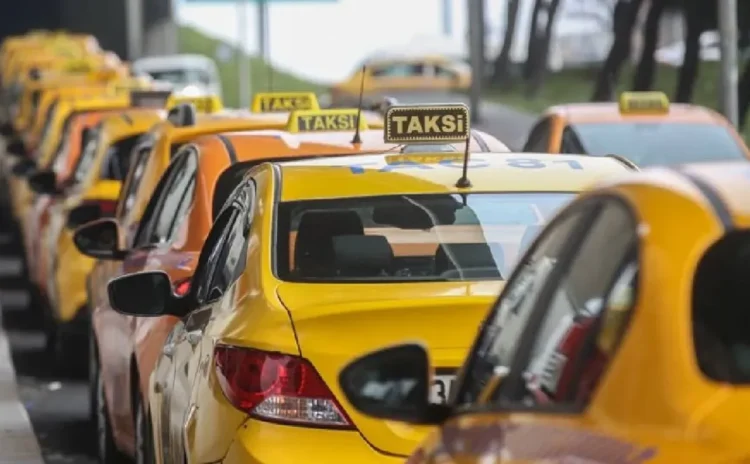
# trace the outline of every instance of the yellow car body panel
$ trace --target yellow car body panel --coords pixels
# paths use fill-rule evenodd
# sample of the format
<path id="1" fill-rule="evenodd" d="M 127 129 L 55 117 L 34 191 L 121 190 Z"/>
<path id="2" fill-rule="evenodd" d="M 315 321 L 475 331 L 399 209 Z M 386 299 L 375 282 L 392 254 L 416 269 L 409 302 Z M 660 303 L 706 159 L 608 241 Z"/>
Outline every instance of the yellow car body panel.
<path id="1" fill-rule="evenodd" d="M 281 281 L 275 274 L 273 265 L 277 206 L 280 202 L 411 194 L 553 192 L 578 193 L 600 179 L 627 172 L 632 168 L 612 158 L 566 157 L 566 164 L 547 154 L 474 153 L 469 173 L 472 186 L 463 190 L 455 185 L 461 173 L 460 154 L 434 153 L 401 155 L 385 154 L 323 158 L 279 163 L 276 175 L 272 165 L 264 164 L 252 169 L 246 177 L 254 179 L 257 201 L 248 240 L 247 269 L 210 308 L 212 316 L 203 330 L 199 348 L 177 344 L 171 363 L 176 366 L 191 365 L 187 378 L 191 385 L 170 390 L 172 404 L 184 405 L 186 413 L 182 433 L 189 462 L 306 462 L 311 455 L 322 462 L 394 462 L 408 455 L 431 429 L 374 420 L 359 414 L 346 403 L 337 381 L 342 366 L 361 353 L 406 339 L 425 338 L 439 367 L 455 369 L 465 357 L 478 325 L 503 284 L 500 280 L 376 283 L 326 283 Z M 251 417 L 231 405 L 222 390 L 209 356 L 219 344 L 301 356 L 311 363 L 358 430 L 327 430 L 302 426 L 281 426 Z M 151 392 L 156 383 L 165 384 L 158 367 L 151 378 Z M 154 440 L 159 440 L 168 425 L 155 426 Z M 150 393 L 151 408 L 159 406 L 160 394 Z M 404 158 L 430 160 L 403 166 Z M 277 447 L 280 442 L 294 443 L 281 453 Z"/>
<path id="2" fill-rule="evenodd" d="M 94 266 L 95 260 L 84 255 L 73 244 L 73 231 L 64 225 L 69 211 L 87 200 L 102 200 L 117 201 L 123 183 L 119 181 L 100 179 L 100 172 L 110 146 L 123 139 L 145 133 L 155 124 L 163 120 L 167 113 L 163 110 L 131 108 L 122 112 L 131 117 L 126 121 L 122 115 L 109 117 L 103 121 L 98 150 L 76 193 L 67 198 L 63 208 L 53 210 L 49 224 L 53 224 L 46 233 L 53 235 L 47 239 L 53 243 L 57 235 L 56 247 L 46 252 L 56 254 L 57 262 L 53 270 L 55 281 L 50 283 L 55 287 L 50 289 L 50 303 L 57 320 L 64 322 L 72 321 L 88 299 L 86 281 Z"/>

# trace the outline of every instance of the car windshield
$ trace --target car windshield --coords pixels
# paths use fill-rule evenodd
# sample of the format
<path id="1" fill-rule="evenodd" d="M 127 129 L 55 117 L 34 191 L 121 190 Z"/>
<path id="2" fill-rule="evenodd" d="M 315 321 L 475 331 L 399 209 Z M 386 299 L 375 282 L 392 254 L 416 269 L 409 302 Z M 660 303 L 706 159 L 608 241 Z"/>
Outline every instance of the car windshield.
<path id="1" fill-rule="evenodd" d="M 725 126 L 714 124 L 674 123 L 651 122 L 626 124 L 614 123 L 587 123 L 575 124 L 572 128 L 585 152 L 597 156 L 612 154 L 622 155 L 641 167 L 689 163 L 745 159 L 745 149 Z"/>
<path id="2" fill-rule="evenodd" d="M 506 278 L 523 249 L 555 212 L 574 197 L 574 193 L 496 193 L 404 195 L 284 202 L 279 205 L 276 235 L 276 271 L 279 278 L 286 281 L 343 282 L 376 282 L 502 280 Z"/>
<path id="3" fill-rule="evenodd" d="M 176 69 L 153 71 L 148 71 L 148 73 L 152 78 L 156 80 L 169 82 L 173 84 L 181 85 L 194 84 L 209 85 L 211 82 L 210 74 L 206 70 L 186 68 L 184 69 Z"/>

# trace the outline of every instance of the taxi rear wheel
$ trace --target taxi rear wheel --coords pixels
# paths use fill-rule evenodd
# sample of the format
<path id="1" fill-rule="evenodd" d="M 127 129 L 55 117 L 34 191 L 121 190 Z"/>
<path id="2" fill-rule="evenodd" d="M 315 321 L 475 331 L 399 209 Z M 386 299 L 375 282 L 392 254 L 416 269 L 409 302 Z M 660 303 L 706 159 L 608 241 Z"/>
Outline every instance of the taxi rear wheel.
<path id="1" fill-rule="evenodd" d="M 100 370 L 96 378 L 95 401 L 96 426 L 97 438 L 97 452 L 100 464 L 125 464 L 129 461 L 124 454 L 117 448 L 113 436 L 112 427 L 109 418 L 103 381 Z"/>

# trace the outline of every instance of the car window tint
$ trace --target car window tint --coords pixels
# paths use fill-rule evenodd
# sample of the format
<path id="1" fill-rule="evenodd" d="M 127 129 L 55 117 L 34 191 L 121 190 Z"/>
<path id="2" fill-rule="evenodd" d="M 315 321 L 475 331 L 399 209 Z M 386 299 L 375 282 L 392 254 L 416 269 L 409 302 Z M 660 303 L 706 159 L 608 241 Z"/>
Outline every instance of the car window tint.
<path id="1" fill-rule="evenodd" d="M 550 118 L 546 118 L 537 123 L 537 124 L 531 131 L 523 150 L 525 152 L 532 152 L 545 153 L 549 151 L 549 143 L 551 127 L 551 122 Z"/>
<path id="2" fill-rule="evenodd" d="M 692 318 L 694 351 L 697 363 L 703 375 L 718 382 L 745 385 L 750 384 L 750 333 L 747 329 L 750 318 L 747 308 L 747 303 L 750 299 L 750 286 L 747 282 L 747 277 L 750 270 L 750 231 L 746 229 L 729 232 L 709 248 L 699 262 L 693 282 L 692 301 Z"/>
<path id="3" fill-rule="evenodd" d="M 579 123 L 572 126 L 587 153 L 594 155 L 618 154 L 626 157 L 641 167 L 714 161 L 746 159 L 745 149 L 731 133 L 729 128 L 719 124 L 654 122 L 656 123 Z"/>
<path id="4" fill-rule="evenodd" d="M 458 404 L 469 404 L 475 402 L 491 377 L 500 369 L 509 369 L 517 346 L 535 303 L 551 271 L 557 264 L 558 258 L 565 248 L 569 239 L 586 215 L 584 210 L 578 210 L 567 215 L 546 230 L 530 255 L 526 256 L 518 265 L 480 334 L 470 358 L 470 363 L 464 375 L 463 384 L 457 397 Z"/>
<path id="5" fill-rule="evenodd" d="M 626 321 L 634 304 L 636 267 L 630 263 L 637 240 L 636 222 L 627 207 L 620 202 L 607 202 L 588 231 L 569 266 L 564 269 L 564 274 L 555 284 L 554 294 L 543 310 L 545 314 L 540 325 L 525 330 L 536 331 L 531 352 L 523 355 L 527 361 L 523 369 L 525 388 L 518 397 L 508 398 L 526 406 L 535 405 L 540 407 L 565 404 L 586 404 L 609 361 L 613 350 L 611 343 L 597 344 L 597 337 L 603 327 L 602 318 L 609 323 L 608 332 L 615 324 L 615 333 L 609 336 L 618 340 L 625 326 L 617 321 Z M 498 402 L 503 389 L 498 388 L 491 399 Z M 602 350 L 600 346 L 610 346 L 608 350 Z M 610 301 L 616 304 L 608 308 Z M 616 298 L 608 298 L 614 294 Z"/>
<path id="6" fill-rule="evenodd" d="M 123 139 L 116 142 L 109 147 L 102 163 L 100 174 L 100 179 L 110 180 L 123 181 L 128 172 L 134 149 L 139 140 L 140 135 L 134 135 Z"/>
<path id="7" fill-rule="evenodd" d="M 195 176 L 197 164 L 194 156 L 188 156 L 183 166 L 175 173 L 170 182 L 170 185 L 161 201 L 159 213 L 151 237 L 150 243 L 161 243 L 170 241 L 176 224 L 182 220 L 182 217 L 178 216 L 180 213 L 184 215 L 188 209 L 187 207 L 192 203 L 196 179 Z M 184 200 L 188 202 L 186 207 L 180 208 Z"/>
<path id="8" fill-rule="evenodd" d="M 138 151 L 132 164 L 130 172 L 123 187 L 122 192 L 120 197 L 119 218 L 125 218 L 131 210 L 135 202 L 138 190 L 150 156 L 151 147 L 148 146 Z"/>
<path id="9" fill-rule="evenodd" d="M 371 75 L 376 78 L 391 77 L 421 77 L 424 73 L 424 65 L 420 63 L 393 63 L 386 65 L 377 65 L 372 67 L 371 71 Z"/>

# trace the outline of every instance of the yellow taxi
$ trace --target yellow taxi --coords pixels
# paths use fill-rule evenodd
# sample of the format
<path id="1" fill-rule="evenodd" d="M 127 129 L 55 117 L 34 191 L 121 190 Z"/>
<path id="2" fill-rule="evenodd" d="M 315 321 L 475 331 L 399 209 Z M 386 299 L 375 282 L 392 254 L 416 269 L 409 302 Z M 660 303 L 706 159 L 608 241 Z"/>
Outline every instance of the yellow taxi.
<path id="1" fill-rule="evenodd" d="M 259 164 L 246 172 L 222 208 L 203 246 L 187 294 L 175 297 L 169 275 L 163 271 L 138 272 L 111 280 L 107 290 L 112 307 L 124 314 L 181 318 L 168 337 L 150 381 L 148 393 L 157 462 L 303 462 L 352 463 L 399 462 L 423 439 L 426 430 L 391 424 L 359 414 L 344 398 L 336 382 L 339 370 L 356 355 L 410 336 L 426 338 L 439 363 L 441 376 L 433 384 L 434 401 L 444 401 L 450 393 L 455 372 L 484 313 L 503 284 L 525 241 L 559 208 L 596 180 L 633 169 L 617 159 L 498 153 L 469 153 L 473 142 L 466 105 L 392 106 L 385 115 L 384 141 L 397 147 L 376 154 Z"/>
<path id="2" fill-rule="evenodd" d="M 73 233 L 78 226 L 103 217 L 110 217 L 114 214 L 121 187 L 143 135 L 166 117 L 166 110 L 155 108 L 186 103 L 184 100 L 205 102 L 201 108 L 221 110 L 221 101 L 214 97 L 188 99 L 149 92 L 150 97 L 162 98 L 161 105 L 154 101 L 147 104 L 131 99 L 134 106 L 106 119 L 89 134 L 89 144 L 84 149 L 73 170 L 68 189 L 59 191 L 56 174 L 52 171 L 40 171 L 30 178 L 30 182 L 37 192 L 59 196 L 49 209 L 49 219 L 41 234 L 42 246 L 47 256 L 39 256 L 38 268 L 40 289 L 49 309 L 46 331 L 48 348 L 54 356 L 59 367 L 84 371 L 88 361 L 86 354 L 89 330 L 87 307 L 87 279 L 94 265 L 94 260 L 80 253 L 73 243 Z"/>
<path id="3" fill-rule="evenodd" d="M 401 92 L 436 92 L 463 91 L 469 89 L 471 82 L 471 67 L 459 60 L 436 54 L 414 53 L 403 53 L 399 52 L 371 57 L 346 80 L 334 86 L 330 91 L 331 106 L 357 106 L 361 92 L 366 103 L 386 95 L 397 94 Z"/>
<path id="4" fill-rule="evenodd" d="M 13 175 L 9 180 L 14 217 L 18 219 L 21 230 L 26 230 L 25 213 L 35 197 L 28 181 L 29 177 L 34 174 L 39 167 L 44 168 L 48 166 L 56 151 L 61 147 L 66 127 L 72 120 L 73 116 L 81 112 L 120 108 L 124 109 L 131 106 L 131 96 L 127 94 L 100 94 L 86 98 L 76 97 L 57 101 L 49 111 L 50 117 L 45 121 L 40 140 L 40 144 L 31 157 L 22 158 L 13 165 L 12 171 Z"/>
<path id="5" fill-rule="evenodd" d="M 628 158 L 639 166 L 668 165 L 696 162 L 749 159 L 750 151 L 737 131 L 722 115 L 706 107 L 686 104 L 671 104 L 663 92 L 625 92 L 620 97 L 619 102 L 585 103 L 573 103 L 551 107 L 545 111 L 531 129 L 523 149 L 524 152 L 581 153 L 597 156 L 608 154 L 617 154 Z"/>
<path id="6" fill-rule="evenodd" d="M 750 185 L 750 164 L 730 161 L 654 168 L 599 184 L 563 210 L 546 226 L 510 277 L 508 285 L 488 313 L 465 360 L 449 405 L 430 404 L 428 395 L 433 354 L 417 342 L 387 347 L 354 361 L 340 373 L 341 388 L 356 410 L 400 428 L 406 423 L 439 426 L 410 457 L 409 464 L 510 462 L 705 463 L 742 463 L 748 460 L 747 436 L 743 424 L 750 372 L 747 362 L 747 315 L 744 306 L 750 295 L 745 276 L 750 238 L 750 211 L 746 196 Z"/>

